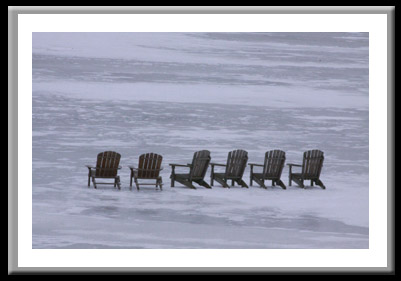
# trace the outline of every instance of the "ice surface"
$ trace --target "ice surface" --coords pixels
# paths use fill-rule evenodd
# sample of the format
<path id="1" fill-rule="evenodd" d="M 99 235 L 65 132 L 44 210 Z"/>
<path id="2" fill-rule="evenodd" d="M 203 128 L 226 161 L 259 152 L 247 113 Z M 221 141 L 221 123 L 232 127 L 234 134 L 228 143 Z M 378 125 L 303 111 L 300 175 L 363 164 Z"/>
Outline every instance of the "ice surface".
<path id="1" fill-rule="evenodd" d="M 33 248 L 294 248 L 369 248 L 368 188 L 369 156 L 368 127 L 368 33 L 33 33 L 32 158 Z M 170 187 L 168 163 L 189 163 L 196 150 L 209 149 L 214 162 L 225 163 L 228 151 L 239 148 L 248 150 L 249 162 L 263 163 L 264 152 L 273 148 L 286 151 L 287 163 L 301 163 L 304 150 L 317 148 L 325 151 L 325 161 L 321 177 L 328 189 L 307 186 L 305 190 L 292 186 L 286 190 L 269 186 L 267 190 L 254 186 L 248 189 L 237 187 L 225 189 L 216 184 L 210 191 L 202 187 L 192 191 L 177 184 L 175 188 Z M 97 153 L 111 149 L 122 154 L 121 171 L 122 190 L 113 189 L 112 185 L 99 186 L 98 191 L 87 187 L 87 164 L 95 164 Z M 129 191 L 129 165 L 137 165 L 139 155 L 148 151 L 163 154 L 163 191 L 150 187 Z M 287 185 L 288 168 L 284 167 L 282 178 Z M 244 178 L 249 183 L 249 171 L 247 167 Z"/>

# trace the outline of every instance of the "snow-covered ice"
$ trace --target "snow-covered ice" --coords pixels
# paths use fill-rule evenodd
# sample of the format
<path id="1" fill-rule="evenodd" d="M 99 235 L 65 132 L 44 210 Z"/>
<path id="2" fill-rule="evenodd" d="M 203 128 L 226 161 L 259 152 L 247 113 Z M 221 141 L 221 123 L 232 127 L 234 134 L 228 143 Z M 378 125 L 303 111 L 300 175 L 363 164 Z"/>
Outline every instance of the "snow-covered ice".
<path id="1" fill-rule="evenodd" d="M 368 33 L 55 33 L 33 33 L 32 73 L 33 77 L 32 110 L 32 244 L 34 249 L 61 248 L 158 248 L 252 249 L 283 248 L 369 248 L 369 180 L 369 141 Z M 177 184 L 171 189 L 169 163 L 189 163 L 194 152 L 203 149 L 211 150 L 212 162 L 225 163 L 228 151 L 245 148 L 249 154 L 249 162 L 262 163 L 266 150 L 279 149 L 286 151 L 287 163 L 301 163 L 303 151 L 316 148 L 325 152 L 325 161 L 321 177 L 327 188 L 308 187 L 304 190 L 293 185 L 286 190 L 269 186 L 267 190 L 254 186 L 248 189 L 235 186 L 229 190 L 216 185 L 211 190 L 200 187 L 193 191 Z M 119 191 L 110 185 L 101 185 L 97 190 L 87 187 L 87 164 L 95 164 L 97 153 L 112 149 L 122 154 L 120 173 L 123 188 Z M 157 190 L 153 187 L 129 190 L 129 165 L 137 165 L 139 154 L 153 152 L 163 155 L 163 191 Z M 288 168 L 284 167 L 282 179 L 288 186 Z M 249 183 L 249 167 L 243 179 Z M 209 182 L 209 170 L 205 178 Z"/>

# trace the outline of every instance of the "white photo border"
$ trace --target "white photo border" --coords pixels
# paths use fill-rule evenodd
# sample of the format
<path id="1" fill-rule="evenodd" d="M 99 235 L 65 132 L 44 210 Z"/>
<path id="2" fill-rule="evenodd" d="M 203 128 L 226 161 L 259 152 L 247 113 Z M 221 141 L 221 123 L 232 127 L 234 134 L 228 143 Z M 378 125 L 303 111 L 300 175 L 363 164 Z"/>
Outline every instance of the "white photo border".
<path id="1" fill-rule="evenodd" d="M 388 254 L 388 194 L 382 180 L 388 176 L 388 159 L 382 148 L 388 145 L 388 110 L 387 90 L 388 76 L 388 45 L 388 17 L 387 13 L 351 14 L 318 14 L 314 13 L 294 14 L 180 14 L 38 14 L 18 14 L 18 237 L 17 268 L 59 268 L 91 268 L 100 271 L 105 268 L 110 268 L 134 270 L 133 267 L 145 269 L 156 268 L 225 268 L 229 270 L 239 268 L 283 269 L 288 268 L 384 268 L 389 267 Z M 302 249 L 210 250 L 159 250 L 153 249 L 139 250 L 135 249 L 57 250 L 32 249 L 32 92 L 32 32 L 118 32 L 124 32 L 320 32 L 369 32 L 369 249 L 333 249 L 329 250 L 311 249 Z"/>

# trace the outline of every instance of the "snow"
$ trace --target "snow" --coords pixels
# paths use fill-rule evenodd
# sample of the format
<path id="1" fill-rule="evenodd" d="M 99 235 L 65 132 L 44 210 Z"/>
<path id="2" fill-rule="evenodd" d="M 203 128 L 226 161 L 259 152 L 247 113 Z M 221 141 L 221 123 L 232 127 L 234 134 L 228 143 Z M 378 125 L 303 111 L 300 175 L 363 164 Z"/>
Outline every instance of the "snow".
<path id="1" fill-rule="evenodd" d="M 104 248 L 138 248 L 265 249 L 300 248 L 304 249 L 323 248 L 348 249 L 369 247 L 369 187 L 368 37 L 367 33 L 304 33 L 270 33 L 33 33 L 32 161 L 33 173 L 32 194 L 32 246 L 36 249 L 69 248 L 81 249 Z M 301 163 L 303 151 L 316 148 L 325 151 L 325 161 L 321 177 L 327 188 L 287 186 L 287 190 L 270 186 L 266 189 L 255 186 L 249 188 L 233 187 L 228 190 L 216 185 L 210 190 L 200 187 L 193 191 L 176 183 L 176 187 L 170 188 L 170 163 L 190 163 L 194 152 L 203 149 L 211 150 L 212 162 L 225 163 L 228 151 L 241 148 L 248 150 L 250 163 L 263 163 L 264 152 L 273 148 L 286 151 L 287 163 Z M 96 190 L 87 186 L 87 164 L 95 164 L 97 153 L 112 149 L 122 154 L 120 175 L 122 190 L 114 189 L 112 185 L 102 185 Z M 163 191 L 148 186 L 129 191 L 129 165 L 137 165 L 139 154 L 153 152 L 163 155 Z M 281 178 L 288 186 L 288 168 L 285 167 Z M 244 180 L 249 184 L 249 167 L 244 173 Z M 205 178 L 209 183 L 209 170 Z"/>

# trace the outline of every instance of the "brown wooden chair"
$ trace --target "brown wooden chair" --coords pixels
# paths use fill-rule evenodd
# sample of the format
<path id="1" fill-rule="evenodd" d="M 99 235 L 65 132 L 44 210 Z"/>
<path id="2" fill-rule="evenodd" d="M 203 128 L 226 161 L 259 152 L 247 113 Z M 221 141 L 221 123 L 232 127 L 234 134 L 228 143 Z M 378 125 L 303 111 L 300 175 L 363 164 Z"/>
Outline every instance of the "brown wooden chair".
<path id="1" fill-rule="evenodd" d="M 272 180 L 272 187 L 276 184 L 280 186 L 284 189 L 287 188 L 281 180 L 281 176 L 285 161 L 286 157 L 285 156 L 285 152 L 280 150 L 272 150 L 265 153 L 264 165 L 251 163 L 249 164 L 251 169 L 250 174 L 250 185 L 252 186 L 254 180 L 260 187 L 266 188 L 265 184 L 265 180 Z M 262 173 L 254 173 L 254 166 L 259 167 L 263 167 Z"/>
<path id="2" fill-rule="evenodd" d="M 248 187 L 246 183 L 242 179 L 243 175 L 248 159 L 248 155 L 247 151 L 241 150 L 235 150 L 228 153 L 227 161 L 225 165 L 224 164 L 210 163 L 211 167 L 211 185 L 213 186 L 215 179 L 219 183 L 224 187 L 229 188 L 228 180 L 231 180 L 231 184 L 233 187 L 235 182 L 236 182 L 243 187 Z M 225 167 L 225 173 L 214 173 L 215 166 Z"/>
<path id="3" fill-rule="evenodd" d="M 161 170 L 163 170 L 163 166 L 162 168 L 161 165 L 163 157 L 155 153 L 148 153 L 140 155 L 138 163 L 138 169 L 133 166 L 127 166 L 131 169 L 130 180 L 130 190 L 132 190 L 132 182 L 133 178 L 138 191 L 139 189 L 139 184 L 138 179 L 151 180 L 156 180 L 155 184 L 153 183 L 146 183 L 144 182 L 140 185 L 154 185 L 162 190 L 162 177 L 159 175 Z"/>
<path id="4" fill-rule="evenodd" d="M 90 180 L 91 178 L 95 189 L 97 188 L 97 184 L 114 184 L 114 187 L 118 186 L 118 189 L 121 189 L 120 178 L 118 174 L 118 169 L 121 169 L 121 165 L 120 167 L 119 164 L 121 157 L 119 153 L 112 151 L 105 151 L 97 155 L 97 161 L 96 166 L 86 165 L 89 171 L 88 174 L 88 188 L 90 185 Z M 114 183 L 96 182 L 96 178 L 107 179 L 114 179 Z"/>
<path id="5" fill-rule="evenodd" d="M 311 180 L 311 187 L 315 183 L 324 189 L 326 188 L 322 181 L 320 180 L 320 176 L 323 164 L 324 158 L 324 153 L 319 150 L 310 150 L 305 152 L 304 152 L 302 165 L 296 164 L 287 164 L 289 167 L 289 183 L 290 187 L 293 180 L 299 187 L 305 188 L 304 180 Z M 292 173 L 292 167 L 302 167 L 301 173 Z"/>
<path id="6" fill-rule="evenodd" d="M 180 183 L 189 188 L 196 189 L 196 187 L 191 183 L 195 182 L 198 184 L 207 188 L 212 188 L 204 180 L 205 175 L 207 171 L 211 158 L 210 156 L 210 152 L 206 150 L 202 150 L 194 153 L 193 159 L 191 164 L 184 165 L 180 164 L 168 164 L 172 167 L 172 172 L 170 177 L 171 179 L 171 187 L 174 187 L 175 181 Z M 175 172 L 175 167 L 185 167 L 190 169 L 189 172 L 184 174 Z"/>

